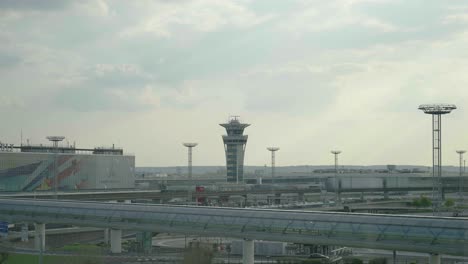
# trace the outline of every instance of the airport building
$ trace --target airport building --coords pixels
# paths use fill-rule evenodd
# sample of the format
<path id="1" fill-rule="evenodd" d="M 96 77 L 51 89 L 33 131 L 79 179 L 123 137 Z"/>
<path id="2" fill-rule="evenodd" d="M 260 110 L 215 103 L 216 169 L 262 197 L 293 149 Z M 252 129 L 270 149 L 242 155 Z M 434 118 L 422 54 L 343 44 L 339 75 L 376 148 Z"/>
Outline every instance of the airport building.
<path id="1" fill-rule="evenodd" d="M 8 144 L 0 144 L 0 191 L 20 191 L 63 190 L 96 189 L 134 188 L 135 178 L 135 156 L 124 154 L 122 149 L 112 147 L 106 148 L 102 147 L 90 149 L 81 149 L 71 145 L 63 147 L 61 146 L 28 145 L 15 146 Z"/>

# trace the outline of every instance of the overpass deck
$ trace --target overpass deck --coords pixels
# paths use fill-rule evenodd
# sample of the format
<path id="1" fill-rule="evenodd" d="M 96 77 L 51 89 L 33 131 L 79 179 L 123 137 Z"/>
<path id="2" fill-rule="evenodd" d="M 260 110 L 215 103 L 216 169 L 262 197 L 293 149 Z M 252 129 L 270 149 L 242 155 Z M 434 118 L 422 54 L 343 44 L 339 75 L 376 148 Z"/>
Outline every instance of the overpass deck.
<path id="1" fill-rule="evenodd" d="M 171 191 L 149 190 L 107 190 L 77 191 L 55 192 L 18 192 L 16 193 L 0 192 L 0 198 L 31 198 L 48 199 L 58 197 L 59 199 L 82 200 L 96 200 L 94 201 L 137 199 L 167 199 L 185 197 L 189 197 L 193 198 L 200 197 L 214 197 L 233 196 L 262 195 L 298 194 L 313 194 L 318 195 L 321 191 L 319 187 L 301 189 L 297 188 L 278 188 L 235 190 L 226 190 L 198 192 L 194 191 Z M 431 191 L 433 187 L 409 187 L 387 188 L 380 187 L 378 188 L 364 188 L 340 189 L 340 193 L 352 193 L 375 192 L 398 192 L 421 191 Z M 444 191 L 459 191 L 458 187 L 444 187 Z M 333 192 L 335 190 L 328 190 Z"/>
<path id="2" fill-rule="evenodd" d="M 81 226 L 177 233 L 192 235 L 226 237 L 276 241 L 384 249 L 468 256 L 468 218 L 409 216 L 346 213 L 254 209 L 246 209 L 211 207 L 153 205 L 51 200 L 9 199 L 0 199 L 0 219 L 12 222 L 60 223 Z"/>

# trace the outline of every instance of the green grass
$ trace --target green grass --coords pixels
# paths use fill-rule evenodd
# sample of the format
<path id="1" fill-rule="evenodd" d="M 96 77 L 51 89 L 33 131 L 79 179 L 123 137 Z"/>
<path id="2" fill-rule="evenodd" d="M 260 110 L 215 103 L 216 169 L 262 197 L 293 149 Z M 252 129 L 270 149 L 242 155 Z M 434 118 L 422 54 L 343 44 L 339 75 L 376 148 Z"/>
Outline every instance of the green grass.
<path id="1" fill-rule="evenodd" d="M 61 251 L 72 252 L 81 253 L 96 254 L 94 255 L 100 254 L 103 252 L 103 248 L 97 245 L 89 244 L 74 244 L 72 245 L 66 245 L 60 248 L 54 249 L 57 251 Z"/>
<path id="2" fill-rule="evenodd" d="M 82 256 L 43 256 L 43 263 L 50 264 L 61 264 L 65 263 L 70 264 L 97 264 L 102 263 L 101 258 Z M 27 264 L 31 263 L 32 264 L 39 263 L 39 256 L 35 255 L 19 254 L 11 253 L 13 254 L 9 254 L 7 261 L 3 264 Z"/>

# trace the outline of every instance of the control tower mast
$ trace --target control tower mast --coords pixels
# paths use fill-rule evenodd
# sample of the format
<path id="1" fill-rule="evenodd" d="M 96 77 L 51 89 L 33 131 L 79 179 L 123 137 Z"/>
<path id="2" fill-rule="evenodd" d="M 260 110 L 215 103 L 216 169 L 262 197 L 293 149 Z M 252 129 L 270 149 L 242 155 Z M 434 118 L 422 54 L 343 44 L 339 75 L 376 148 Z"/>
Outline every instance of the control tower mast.
<path id="1" fill-rule="evenodd" d="M 244 154 L 248 136 L 243 134 L 244 129 L 251 125 L 239 122 L 239 116 L 231 116 L 228 121 L 228 123 L 219 124 L 226 129 L 227 135 L 222 136 L 223 139 L 226 157 L 227 177 L 227 181 L 236 183 L 243 182 Z"/>

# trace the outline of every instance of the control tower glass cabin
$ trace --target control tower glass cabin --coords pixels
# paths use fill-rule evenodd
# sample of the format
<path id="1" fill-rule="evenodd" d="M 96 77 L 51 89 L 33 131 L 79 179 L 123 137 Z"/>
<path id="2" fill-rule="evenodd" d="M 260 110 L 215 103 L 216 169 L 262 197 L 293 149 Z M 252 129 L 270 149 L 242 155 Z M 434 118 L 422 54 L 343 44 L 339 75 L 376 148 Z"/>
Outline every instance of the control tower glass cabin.
<path id="1" fill-rule="evenodd" d="M 244 129 L 251 124 L 245 124 L 240 122 L 237 116 L 234 116 L 229 119 L 228 123 L 219 124 L 227 130 L 227 135 L 222 136 L 224 144 L 225 150 L 226 159 L 227 175 L 227 182 L 233 182 L 238 183 L 243 182 L 244 154 L 248 136 L 243 134 Z"/>

